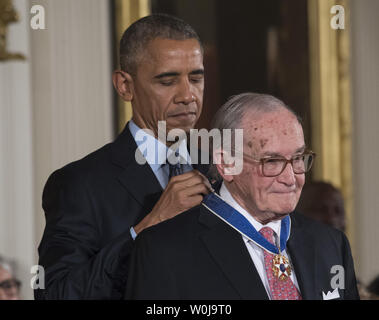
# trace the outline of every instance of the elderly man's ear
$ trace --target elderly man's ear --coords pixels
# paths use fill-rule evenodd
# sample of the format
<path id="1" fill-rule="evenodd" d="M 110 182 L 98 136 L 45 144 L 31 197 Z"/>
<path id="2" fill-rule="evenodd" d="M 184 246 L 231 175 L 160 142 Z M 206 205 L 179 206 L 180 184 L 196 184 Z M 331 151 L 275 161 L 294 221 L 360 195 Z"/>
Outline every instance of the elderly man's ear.
<path id="1" fill-rule="evenodd" d="M 132 101 L 133 97 L 133 81 L 132 76 L 128 73 L 121 70 L 117 70 L 113 72 L 112 78 L 114 86 L 117 92 L 121 98 L 125 101 Z"/>
<path id="2" fill-rule="evenodd" d="M 214 150 L 213 155 L 213 160 L 218 172 L 223 179 L 223 180 L 227 182 L 231 182 L 233 181 L 233 177 L 236 173 L 236 165 L 235 158 L 231 157 L 230 153 L 224 150 L 220 149 L 216 150 Z"/>

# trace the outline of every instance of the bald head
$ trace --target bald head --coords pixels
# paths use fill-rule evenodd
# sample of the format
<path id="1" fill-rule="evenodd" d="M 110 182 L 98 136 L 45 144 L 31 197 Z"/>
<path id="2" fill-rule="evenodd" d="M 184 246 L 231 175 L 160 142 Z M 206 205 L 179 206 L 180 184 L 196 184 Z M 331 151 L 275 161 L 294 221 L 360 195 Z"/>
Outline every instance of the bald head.
<path id="1" fill-rule="evenodd" d="M 233 96 L 220 108 L 213 119 L 212 128 L 221 129 L 234 129 L 241 128 L 242 120 L 247 115 L 259 116 L 266 113 L 275 112 L 283 110 L 287 110 L 289 112 L 301 123 L 301 119 L 292 109 L 279 99 L 271 95 L 248 92 Z"/>
<path id="2" fill-rule="evenodd" d="M 289 140 L 294 136 L 299 137 L 297 136 L 303 137 L 303 129 L 297 117 L 288 109 L 281 105 L 277 105 L 270 110 L 258 110 L 250 109 L 246 111 L 242 120 L 241 126 L 244 130 L 244 148 L 246 153 L 252 156 L 255 156 L 265 150 L 265 146 L 269 142 L 273 143 L 283 137 Z"/>
<path id="3" fill-rule="evenodd" d="M 234 129 L 246 129 L 250 128 L 254 121 L 260 119 L 265 114 L 280 112 L 287 112 L 301 125 L 301 119 L 292 109 L 279 99 L 271 95 L 248 92 L 233 96 L 222 106 L 220 108 L 215 115 L 212 122 L 212 128 L 218 129 L 221 135 L 220 143 L 223 139 L 223 129 L 232 129 L 232 137 L 231 141 L 234 141 Z M 208 174 L 219 181 L 220 177 L 215 166 L 215 165 L 211 164 L 209 172 Z M 253 149 L 253 141 L 247 141 L 247 146 Z M 221 147 L 218 145 L 211 145 L 211 148 L 215 149 Z M 254 132 L 249 132 L 249 137 L 255 136 Z M 246 137 L 245 132 L 244 135 Z"/>

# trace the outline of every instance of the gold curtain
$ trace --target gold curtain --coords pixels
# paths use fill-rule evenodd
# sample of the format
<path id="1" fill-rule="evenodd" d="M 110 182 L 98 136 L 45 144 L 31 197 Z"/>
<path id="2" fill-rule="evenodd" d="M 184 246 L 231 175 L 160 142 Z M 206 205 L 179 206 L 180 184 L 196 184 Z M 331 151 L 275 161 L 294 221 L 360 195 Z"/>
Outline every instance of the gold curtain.
<path id="1" fill-rule="evenodd" d="M 116 35 L 117 39 L 117 46 L 116 50 L 117 54 L 117 61 L 119 61 L 119 55 L 118 57 L 119 47 L 119 42 L 125 30 L 134 22 L 140 18 L 150 14 L 150 0 L 114 0 L 115 2 Z M 119 132 L 123 129 L 128 120 L 130 120 L 132 116 L 131 104 L 122 100 L 119 96 L 118 98 L 118 128 Z"/>
<path id="2" fill-rule="evenodd" d="M 349 38 L 350 15 L 349 0 L 308 0 L 308 12 L 310 47 L 311 101 L 312 135 L 313 147 L 318 155 L 313 172 L 315 180 L 321 180 L 329 182 L 341 190 L 344 197 L 347 217 L 347 235 L 353 247 L 354 243 L 353 195 L 352 184 L 352 156 L 351 152 L 352 140 L 351 110 L 349 56 L 350 49 Z M 345 29 L 334 30 L 331 26 L 330 22 L 333 16 L 330 9 L 335 5 L 343 6 L 345 13 Z"/>

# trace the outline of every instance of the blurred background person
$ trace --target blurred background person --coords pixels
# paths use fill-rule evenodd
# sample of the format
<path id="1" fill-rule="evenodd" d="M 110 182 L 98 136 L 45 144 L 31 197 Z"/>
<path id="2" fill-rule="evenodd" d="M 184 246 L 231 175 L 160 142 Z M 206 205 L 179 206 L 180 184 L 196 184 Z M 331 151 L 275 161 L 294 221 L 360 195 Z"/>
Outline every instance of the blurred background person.
<path id="1" fill-rule="evenodd" d="M 313 181 L 315 182 L 306 183 L 303 190 L 300 200 L 297 207 L 298 211 L 307 216 L 322 223 L 329 225 L 341 231 L 345 232 L 346 226 L 345 209 L 343 197 L 340 191 L 331 184 L 326 182 L 318 181 Z"/>
<path id="2" fill-rule="evenodd" d="M 13 273 L 11 265 L 12 263 L 1 257 L 0 258 L 0 300 L 20 300 L 20 292 L 21 282 L 12 275 Z"/>
<path id="3" fill-rule="evenodd" d="M 345 232 L 346 230 L 346 212 L 343 197 L 341 191 L 329 183 L 321 181 L 314 181 L 305 184 L 297 208 L 297 210 L 306 216 L 320 222 L 328 225 Z M 357 279 L 358 284 L 357 284 L 360 296 L 362 300 L 366 300 L 379 299 L 379 276 L 367 286 L 359 279 Z"/>
<path id="4" fill-rule="evenodd" d="M 379 275 L 373 279 L 367 287 L 368 295 L 369 293 L 369 298 L 372 300 L 379 300 Z"/>

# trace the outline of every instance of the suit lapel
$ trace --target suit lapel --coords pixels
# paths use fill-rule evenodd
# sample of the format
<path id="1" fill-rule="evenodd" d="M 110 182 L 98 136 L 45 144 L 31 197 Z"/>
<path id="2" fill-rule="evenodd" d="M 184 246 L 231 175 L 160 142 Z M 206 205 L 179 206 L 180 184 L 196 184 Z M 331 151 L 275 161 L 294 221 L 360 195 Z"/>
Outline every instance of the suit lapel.
<path id="1" fill-rule="evenodd" d="M 119 177 L 119 180 L 137 202 L 138 202 L 145 208 L 146 212 L 150 212 L 155 204 L 159 199 L 162 193 L 162 188 L 148 164 L 140 165 L 131 163 L 122 173 Z"/>
<path id="2" fill-rule="evenodd" d="M 123 131 L 115 141 L 112 147 L 112 162 L 116 165 L 122 168 L 122 170 L 118 178 L 122 185 L 126 188 L 129 193 L 137 202 L 141 204 L 147 212 L 151 211 L 154 205 L 158 200 L 162 192 L 161 186 L 148 164 L 141 165 L 136 162 L 135 155 L 136 150 L 139 151 L 127 125 Z"/>
<path id="3" fill-rule="evenodd" d="M 240 234 L 210 212 L 206 208 L 201 205 L 199 222 L 207 226 L 208 230 L 201 235 L 201 239 L 211 255 L 242 299 L 251 300 L 259 300 L 268 299 L 268 297 L 259 275 Z"/>
<path id="4" fill-rule="evenodd" d="M 298 219 L 296 219 L 296 214 L 291 214 L 291 234 L 287 244 L 288 251 L 293 264 L 295 272 L 299 285 L 301 293 L 303 299 L 312 300 L 317 300 L 321 298 L 317 293 L 315 280 L 316 278 L 315 270 L 316 260 L 316 254 L 313 241 L 310 235 L 302 227 Z"/>

